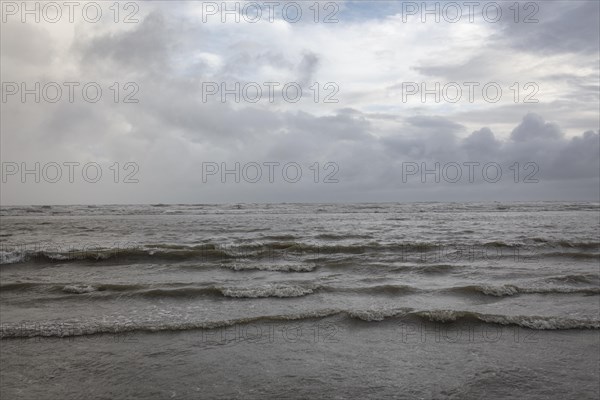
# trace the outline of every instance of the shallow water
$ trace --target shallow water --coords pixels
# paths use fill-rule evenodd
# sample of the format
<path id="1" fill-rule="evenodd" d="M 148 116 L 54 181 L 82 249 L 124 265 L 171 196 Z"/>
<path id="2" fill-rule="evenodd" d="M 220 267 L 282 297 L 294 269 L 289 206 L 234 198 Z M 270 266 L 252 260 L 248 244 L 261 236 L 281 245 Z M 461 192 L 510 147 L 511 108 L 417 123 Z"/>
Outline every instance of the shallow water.
<path id="1" fill-rule="evenodd" d="M 2 207 L 0 286 L 2 398 L 132 398 L 304 398 L 308 397 L 421 398 L 598 398 L 600 306 L 600 209 L 597 203 L 540 202 L 536 203 L 493 203 L 203 205 Z"/>

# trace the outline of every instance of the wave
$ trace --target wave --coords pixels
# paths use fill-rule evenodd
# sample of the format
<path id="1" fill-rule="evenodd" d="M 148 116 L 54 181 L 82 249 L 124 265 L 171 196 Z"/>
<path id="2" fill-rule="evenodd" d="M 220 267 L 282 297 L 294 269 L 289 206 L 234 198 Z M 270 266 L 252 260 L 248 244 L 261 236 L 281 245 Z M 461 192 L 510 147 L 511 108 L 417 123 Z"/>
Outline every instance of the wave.
<path id="1" fill-rule="evenodd" d="M 322 244 L 306 243 L 294 241 L 275 241 L 273 242 L 247 245 L 240 247 L 240 250 L 252 250 L 256 251 L 258 255 L 271 251 L 283 251 L 300 254 L 311 254 L 315 255 L 324 254 L 361 254 L 373 251 L 400 252 L 419 252 L 435 250 L 443 247 L 440 243 L 434 242 L 417 242 L 395 243 L 382 243 L 374 241 L 350 244 Z M 353 236 L 345 236 L 345 240 Z M 339 239 L 343 238 L 334 236 Z"/>
<path id="2" fill-rule="evenodd" d="M 140 322 L 127 321 L 123 322 L 92 322 L 85 323 L 68 321 L 63 322 L 3 324 L 0 334 L 0 339 L 34 337 L 60 337 L 79 336 L 109 333 L 120 333 L 138 331 L 154 332 L 167 331 L 176 331 L 200 329 L 214 329 L 241 324 L 247 324 L 255 322 L 286 321 L 293 321 L 323 318 L 339 314 L 339 310 L 326 309 L 295 314 L 260 316 L 232 319 L 211 321 L 199 321 L 161 322 L 156 321 Z"/>
<path id="3" fill-rule="evenodd" d="M 561 240 L 556 242 L 556 245 L 563 247 L 571 248 L 590 249 L 600 250 L 600 242 L 584 241 L 583 242 L 577 241 L 573 241 Z"/>
<path id="4" fill-rule="evenodd" d="M 166 297 L 220 296 L 242 298 L 281 297 L 296 297 L 312 293 L 317 286 L 282 285 L 280 284 L 251 287 L 225 287 L 214 285 L 195 286 L 183 283 L 164 284 L 159 287 L 151 284 L 147 285 L 141 284 L 65 284 L 55 283 L 51 284 L 39 283 L 10 283 L 0 285 L 0 292 L 34 290 L 40 292 L 66 294 L 72 295 L 91 294 L 110 297 L 111 293 L 127 297 L 147 297 L 151 298 Z"/>
<path id="5" fill-rule="evenodd" d="M 62 292 L 69 293 L 77 294 L 88 293 L 93 292 L 98 290 L 97 288 L 91 285 L 67 285 L 62 288 Z"/>
<path id="6" fill-rule="evenodd" d="M 546 278 L 545 281 L 551 283 L 581 284 L 590 284 L 598 286 L 600 285 L 600 274 L 571 274 L 567 275 L 562 275 Z"/>
<path id="7" fill-rule="evenodd" d="M 436 244 L 423 243 L 384 245 L 373 242 L 362 244 L 340 245 L 328 245 L 306 244 L 293 241 L 275 241 L 270 243 L 233 246 L 219 246 L 212 244 L 206 244 L 193 246 L 173 244 L 149 244 L 142 247 L 122 248 L 73 249 L 69 251 L 44 251 L 28 250 L 0 251 L 0 264 L 11 264 L 27 262 L 61 262 L 78 261 L 95 262 L 112 261 L 116 262 L 173 261 L 185 261 L 189 260 L 202 261 L 212 261 L 238 259 L 258 259 L 303 256 L 312 256 L 342 254 L 362 254 L 371 251 L 420 252 L 432 250 L 440 246 Z"/>
<path id="8" fill-rule="evenodd" d="M 28 250 L 20 251 L 0 251 L 0 264 L 12 264 L 28 262 L 41 262 L 50 263 L 79 261 L 90 262 L 140 262 L 161 260 L 166 261 L 209 260 L 218 260 L 234 258 L 234 256 L 212 244 L 206 245 L 189 246 L 177 245 L 161 245 L 150 248 L 104 248 L 80 250 L 76 249 L 61 252 Z"/>
<path id="9" fill-rule="evenodd" d="M 243 287 L 239 288 L 231 287 L 220 287 L 212 286 L 200 287 L 188 286 L 168 288 L 156 288 L 137 291 L 129 294 L 131 297 L 139 297 L 160 298 L 164 297 L 185 298 L 190 298 L 198 296 L 212 296 L 238 298 L 259 298 L 276 297 L 281 298 L 298 297 L 313 293 L 311 288 L 299 286 L 273 285 L 265 285 L 257 287 Z"/>
<path id="10" fill-rule="evenodd" d="M 75 283 L 51 283 L 29 282 L 14 282 L 14 283 L 0 284 L 0 292 L 9 292 L 13 291 L 17 292 L 32 291 L 48 293 L 85 294 L 83 293 L 104 292 L 131 292 L 150 288 L 152 286 L 141 284 L 97 284 Z"/>
<path id="11" fill-rule="evenodd" d="M 81 283 L 77 284 L 45 283 L 12 283 L 0 285 L 0 292 L 7 292 L 11 291 L 20 292 L 32 290 L 39 292 L 58 294 L 77 295 L 87 294 L 103 297 L 110 297 L 114 294 L 120 297 L 137 297 L 158 298 L 163 297 L 190 298 L 198 296 L 208 296 L 237 298 L 298 297 L 320 292 L 331 293 L 340 293 L 401 295 L 419 292 L 421 290 L 405 285 L 384 285 L 361 287 L 351 287 L 320 285 L 310 282 L 302 284 L 283 284 L 279 283 L 246 287 L 230 287 L 211 284 L 199 286 L 183 283 L 164 284 L 160 286 L 149 284 L 89 284 Z"/>
<path id="12" fill-rule="evenodd" d="M 289 283 L 274 283 L 256 286 L 225 286 L 207 283 L 196 285 L 188 283 L 140 284 L 37 283 L 31 282 L 19 282 L 0 285 L 0 292 L 23 292 L 32 291 L 51 294 L 82 295 L 90 295 L 92 299 L 108 298 L 114 295 L 121 297 L 161 298 L 165 297 L 180 298 L 190 298 L 207 296 L 218 297 L 245 298 L 263 298 L 274 297 L 283 298 L 304 296 L 316 293 L 399 296 L 420 293 L 445 293 L 467 295 L 482 295 L 501 297 L 525 294 L 572 294 L 595 295 L 600 294 L 600 286 L 550 286 L 522 287 L 510 284 L 500 285 L 478 284 L 436 289 L 422 289 L 414 286 L 394 284 L 386 284 L 367 286 L 344 286 L 319 284 L 318 282 L 306 281 Z M 584 276 L 573 276 L 562 277 L 561 283 L 593 283 Z"/>
<path id="13" fill-rule="evenodd" d="M 600 329 L 600 320 L 585 318 L 569 318 L 550 316 L 535 316 L 487 314 L 469 311 L 439 310 L 431 311 L 419 311 L 414 314 L 432 321 L 445 323 L 450 322 L 456 322 L 462 320 L 475 320 L 483 322 L 504 325 L 514 325 L 537 330 L 555 330 L 578 329 Z"/>
<path id="14" fill-rule="evenodd" d="M 466 286 L 456 287 L 444 290 L 453 293 L 471 294 L 476 293 L 498 297 L 518 295 L 521 294 L 600 294 L 600 287 L 586 288 L 560 287 L 520 287 L 513 285 L 503 285 L 499 286 L 487 285 L 470 285 Z"/>
<path id="15" fill-rule="evenodd" d="M 27 254 L 23 252 L 15 251 L 0 251 L 0 265 L 5 264 L 13 264 L 23 262 L 27 259 Z"/>
<path id="16" fill-rule="evenodd" d="M 294 240 L 292 235 L 267 236 L 275 240 L 264 243 L 260 242 L 233 246 L 221 246 L 210 243 L 195 245 L 163 243 L 147 243 L 136 247 L 118 248 L 72 249 L 68 251 L 21 250 L 18 246 L 0 251 L 0 264 L 12 264 L 30 261 L 53 262 L 81 261 L 94 262 L 110 260 L 127 262 L 164 260 L 169 261 L 204 260 L 208 261 L 245 258 L 258 259 L 267 257 L 280 258 L 285 256 L 294 257 L 306 256 L 351 255 L 373 253 L 386 253 L 397 254 L 403 257 L 434 253 L 439 257 L 448 257 L 448 259 L 493 258 L 522 256 L 543 257 L 599 258 L 600 254 L 592 249 L 600 249 L 600 243 L 589 241 L 561 241 L 545 240 L 541 238 L 525 239 L 515 242 L 496 241 L 475 243 L 409 242 L 384 243 L 372 240 L 366 240 L 370 236 L 358 235 L 344 236 L 327 233 L 318 236 L 323 240 L 333 240 L 353 238 L 361 238 L 366 239 L 352 244 L 305 243 Z M 527 245 L 533 241 L 536 245 Z"/>
<path id="17" fill-rule="evenodd" d="M 338 317 L 344 320 L 377 323 L 388 320 L 410 321 L 415 319 L 423 321 L 442 323 L 473 322 L 501 325 L 512 325 L 535 330 L 600 329 L 600 320 L 587 318 L 569 318 L 552 316 L 487 314 L 471 311 L 449 310 L 417 310 L 409 308 L 400 308 L 396 309 L 377 309 L 355 310 L 325 309 L 288 314 L 266 315 L 232 319 L 209 321 L 147 321 L 139 322 L 129 321 L 123 322 L 119 321 L 109 322 L 104 320 L 96 322 L 68 321 L 63 322 L 5 323 L 0 331 L 0 339 L 36 337 L 64 337 L 133 332 L 153 332 L 199 330 L 207 330 L 254 323 L 321 320 L 330 317 Z"/>
<path id="18" fill-rule="evenodd" d="M 317 264 L 249 264 L 236 263 L 232 264 L 221 264 L 221 267 L 229 269 L 236 271 L 249 271 L 253 270 L 266 271 L 289 272 L 309 272 L 313 271 L 317 268 Z"/>
<path id="19" fill-rule="evenodd" d="M 450 310 L 417 310 L 405 308 L 398 309 L 376 310 L 377 309 L 353 311 L 347 313 L 350 317 L 369 322 L 374 321 L 381 321 L 393 318 L 402 318 L 415 317 L 423 320 L 435 322 L 446 323 L 465 322 L 476 321 L 501 325 L 514 325 L 536 330 L 555 330 L 578 329 L 600 329 L 600 320 L 588 318 L 569 318 L 553 316 L 537 316 L 488 314 L 472 311 Z"/>
<path id="20" fill-rule="evenodd" d="M 221 290 L 221 293 L 225 296 L 239 298 L 254 298 L 277 297 L 298 297 L 313 293 L 313 289 L 300 286 L 263 286 L 265 287 L 249 288 L 230 288 Z"/>

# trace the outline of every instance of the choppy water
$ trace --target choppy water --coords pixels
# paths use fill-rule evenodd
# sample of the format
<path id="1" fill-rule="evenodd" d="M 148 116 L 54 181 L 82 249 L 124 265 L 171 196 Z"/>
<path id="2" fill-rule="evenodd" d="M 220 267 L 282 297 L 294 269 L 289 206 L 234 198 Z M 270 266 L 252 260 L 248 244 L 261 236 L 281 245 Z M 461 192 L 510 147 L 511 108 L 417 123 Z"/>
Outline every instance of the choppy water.
<path id="1" fill-rule="evenodd" d="M 93 395 L 108 398 L 227 398 L 302 397 L 499 398 L 511 397 L 548 398 L 597 398 L 599 392 L 600 264 L 600 204 L 543 202 L 535 203 L 451 203 L 334 205 L 330 204 L 94 206 L 57 206 L 1 207 L 0 294 L 3 393 L 10 398 L 35 398 L 47 392 L 61 398 Z M 90 387 L 77 389 L 78 379 L 87 379 Z"/>

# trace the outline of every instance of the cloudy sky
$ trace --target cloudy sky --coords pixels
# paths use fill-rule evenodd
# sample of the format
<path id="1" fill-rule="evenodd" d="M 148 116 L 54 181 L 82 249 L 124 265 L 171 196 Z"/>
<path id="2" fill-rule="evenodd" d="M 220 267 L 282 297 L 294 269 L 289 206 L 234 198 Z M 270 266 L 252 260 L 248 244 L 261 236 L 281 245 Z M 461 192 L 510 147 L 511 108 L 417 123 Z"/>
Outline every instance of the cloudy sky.
<path id="1" fill-rule="evenodd" d="M 123 2 L 116 8 L 112 1 L 82 2 L 70 9 L 62 3 L 30 2 L 26 11 L 20 2 L 2 1 L 1 54 L 2 103 L 1 114 L 2 205 L 31 204 L 278 202 L 600 200 L 599 1 L 577 1 L 499 2 L 480 2 L 471 8 L 466 3 L 381 1 L 289 2 L 280 0 L 277 5 L 261 2 L 228 2 L 224 13 L 222 2 Z"/>

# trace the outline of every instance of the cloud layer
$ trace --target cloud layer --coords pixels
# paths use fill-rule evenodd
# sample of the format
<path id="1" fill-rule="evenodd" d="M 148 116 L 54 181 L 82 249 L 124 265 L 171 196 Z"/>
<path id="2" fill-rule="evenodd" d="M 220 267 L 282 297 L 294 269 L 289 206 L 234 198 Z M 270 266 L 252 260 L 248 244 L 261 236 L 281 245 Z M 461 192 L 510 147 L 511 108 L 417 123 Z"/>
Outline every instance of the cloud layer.
<path id="1" fill-rule="evenodd" d="M 308 3 L 302 3 L 303 19 L 288 23 L 279 10 L 273 21 L 221 22 L 220 14 L 208 15 L 202 2 L 152 2 L 138 2 L 137 24 L 115 23 L 106 5 L 100 22 L 73 21 L 22 23 L 19 15 L 3 15 L 2 31 L 2 90 L 1 152 L 4 176 L 1 204 L 211 202 L 571 200 L 597 200 L 600 195 L 599 83 L 598 2 L 590 1 L 538 3 L 537 23 L 515 23 L 507 2 L 501 20 L 492 24 L 476 13 L 472 24 L 465 17 L 457 23 L 421 21 L 420 15 L 406 15 L 401 2 L 337 2 L 337 9 L 321 6 L 318 24 Z M 78 175 L 69 183 L 63 162 L 98 163 L 104 176 L 95 184 Z M 51 184 L 41 170 L 39 184 L 30 173 L 22 184 L 21 168 L 33 168 L 37 161 L 42 169 L 53 161 L 63 166 L 63 179 Z M 237 103 L 231 93 L 221 102 L 221 92 L 208 96 L 209 83 L 220 89 L 248 88 Z M 435 93 L 406 96 L 407 82 L 431 90 L 439 84 L 439 102 Z M 21 102 L 21 83 L 33 89 L 40 82 L 40 103 L 30 94 Z M 503 90 L 497 101 L 489 101 L 482 89 L 485 85 Z M 239 184 L 233 172 L 221 179 L 221 166 L 233 169 L 240 163 Z M 53 104 L 45 99 L 55 94 L 54 81 L 62 88 L 62 98 Z M 94 103 L 84 100 L 98 86 L 103 97 Z M 457 85 L 464 91 L 458 102 L 448 101 Z M 68 100 L 66 82 L 75 82 L 73 103 Z M 254 162 L 261 166 L 262 179 L 251 184 L 256 171 Z M 322 19 L 333 12 L 339 23 L 322 23 Z M 220 166 L 218 173 L 206 175 L 208 164 Z M 439 163 L 439 183 L 434 172 L 421 176 L 422 169 L 435 170 Z M 296 87 L 301 87 L 301 100 L 291 102 Z M 18 83 L 19 93 L 9 95 L 10 83 Z M 122 182 L 131 171 L 139 183 Z M 463 177 L 452 183 L 457 163 Z M 301 167 L 302 177 L 294 183 L 296 164 Z M 475 84 L 472 102 L 468 97 L 468 83 Z M 493 172 L 500 166 L 502 177 L 495 183 Z M 274 168 L 273 182 L 268 181 L 269 164 Z M 520 19 L 534 11 L 522 7 Z M 261 100 L 254 102 L 257 86 L 262 92 Z M 139 171 L 124 166 L 128 161 L 137 164 Z M 269 100 L 269 81 L 276 83 Z M 90 81 L 94 83 L 87 93 L 81 91 Z M 288 163 L 290 168 L 284 176 L 280 170 Z M 475 175 L 472 182 L 468 179 L 469 167 Z"/>

